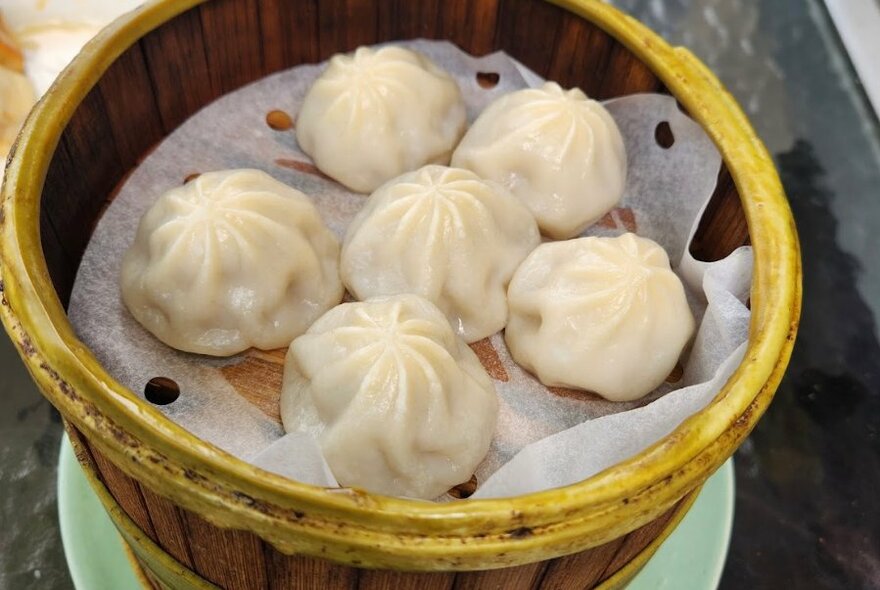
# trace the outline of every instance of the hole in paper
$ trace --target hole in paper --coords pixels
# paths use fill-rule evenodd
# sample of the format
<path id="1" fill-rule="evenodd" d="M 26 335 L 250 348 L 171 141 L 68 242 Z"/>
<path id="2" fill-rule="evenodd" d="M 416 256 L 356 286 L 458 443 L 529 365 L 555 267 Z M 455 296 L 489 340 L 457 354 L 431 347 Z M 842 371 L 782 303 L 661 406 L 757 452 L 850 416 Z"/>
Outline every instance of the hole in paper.
<path id="1" fill-rule="evenodd" d="M 266 116 L 266 122 L 269 127 L 277 131 L 287 131 L 293 127 L 293 119 L 289 114 L 281 110 L 271 110 Z"/>
<path id="2" fill-rule="evenodd" d="M 678 383 L 682 379 L 683 375 L 684 369 L 680 362 L 675 365 L 672 371 L 669 375 L 665 380 L 667 383 L 672 384 Z"/>
<path id="3" fill-rule="evenodd" d="M 669 149 L 675 143 L 675 139 L 670 126 L 668 122 L 664 121 L 657 125 L 655 132 L 655 140 L 659 146 L 665 149 Z"/>
<path id="4" fill-rule="evenodd" d="M 469 480 L 450 489 L 448 494 L 458 499 L 464 499 L 469 497 L 475 493 L 478 484 L 476 476 L 474 474 Z"/>
<path id="5" fill-rule="evenodd" d="M 500 74 L 493 72 L 477 72 L 476 76 L 476 80 L 479 86 L 485 89 L 491 89 L 498 85 L 500 78 Z"/>
<path id="6" fill-rule="evenodd" d="M 165 377 L 154 377 L 149 381 L 145 387 L 144 393 L 147 400 L 156 405 L 167 405 L 177 400 L 180 394 L 180 389 L 178 384 L 172 379 Z"/>

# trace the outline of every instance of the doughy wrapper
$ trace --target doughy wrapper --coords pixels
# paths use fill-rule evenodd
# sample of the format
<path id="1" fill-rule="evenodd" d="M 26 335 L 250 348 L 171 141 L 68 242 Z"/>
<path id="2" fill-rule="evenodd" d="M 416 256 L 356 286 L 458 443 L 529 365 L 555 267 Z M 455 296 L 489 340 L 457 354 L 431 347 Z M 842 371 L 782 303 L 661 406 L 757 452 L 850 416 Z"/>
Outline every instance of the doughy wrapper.
<path id="1" fill-rule="evenodd" d="M 616 235 L 629 230 L 662 244 L 686 286 L 699 331 L 683 357 L 683 375 L 677 383 L 668 383 L 636 402 L 609 402 L 589 393 L 547 388 L 515 364 L 508 353 L 501 333 L 473 345 L 494 381 L 501 402 L 498 424 L 490 451 L 476 471 L 478 486 L 473 498 L 506 497 L 575 483 L 631 456 L 653 444 L 710 401 L 736 367 L 745 351 L 750 313 L 746 305 L 751 283 L 752 255 L 749 247 L 740 248 L 724 260 L 712 263 L 696 262 L 686 250 L 716 183 L 722 158 L 702 128 L 681 112 L 672 97 L 660 95 L 633 95 L 606 102 L 625 139 L 629 165 L 626 192 L 619 206 L 587 231 L 584 235 Z M 121 258 L 133 239 L 140 217 L 159 196 L 194 173 L 231 168 L 259 168 L 312 197 L 326 223 L 340 239 L 367 196 L 350 192 L 319 173 L 296 143 L 294 131 L 275 131 L 265 123 L 268 111 L 283 110 L 294 118 L 309 86 L 322 70 L 323 65 L 303 65 L 268 77 L 226 95 L 202 109 L 171 134 L 126 179 L 97 226 L 81 263 L 68 310 L 77 334 L 111 373 L 140 397 L 148 380 L 159 375 L 176 380 L 182 392 L 177 401 L 157 408 L 191 433 L 261 468 L 315 485 L 336 486 L 317 444 L 298 433 L 286 436 L 277 418 L 277 399 L 249 401 L 234 384 L 235 366 L 255 359 L 245 355 L 216 359 L 176 351 L 159 342 L 135 321 L 122 304 L 119 288 Z M 501 52 L 475 59 L 447 42 L 417 40 L 400 43 L 427 55 L 457 78 L 466 101 L 470 122 L 498 95 L 542 83 L 541 79 Z M 669 148 L 659 146 L 654 133 L 661 121 L 669 123 L 675 142 Z M 499 83 L 490 89 L 478 83 L 477 72 L 498 73 Z M 280 375 L 268 378 L 280 395 Z"/>

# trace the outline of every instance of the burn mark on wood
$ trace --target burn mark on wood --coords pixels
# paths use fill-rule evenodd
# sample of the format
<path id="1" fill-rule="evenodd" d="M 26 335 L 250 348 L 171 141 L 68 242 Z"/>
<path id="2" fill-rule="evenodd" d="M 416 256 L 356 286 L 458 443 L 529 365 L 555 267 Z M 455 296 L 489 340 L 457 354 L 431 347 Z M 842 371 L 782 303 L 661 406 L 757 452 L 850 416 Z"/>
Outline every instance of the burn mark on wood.
<path id="1" fill-rule="evenodd" d="M 593 392 L 589 391 L 557 386 L 548 386 L 547 389 L 552 393 L 558 396 L 563 397 L 581 400 L 591 400 L 602 401 L 605 399 Z"/>
<path id="2" fill-rule="evenodd" d="M 487 372 L 493 379 L 504 382 L 509 381 L 509 376 L 494 346 L 489 338 L 485 338 L 469 345 L 476 355 Z"/>
<path id="3" fill-rule="evenodd" d="M 621 229 L 630 232 L 637 232 L 637 224 L 634 211 L 630 208 L 615 208 L 602 217 L 597 223 L 598 226 L 611 229 Z"/>
<path id="4" fill-rule="evenodd" d="M 323 173 L 314 165 L 310 163 L 286 158 L 279 158 L 275 160 L 276 165 L 293 170 L 321 178 L 325 180 L 332 181 L 332 179 Z"/>

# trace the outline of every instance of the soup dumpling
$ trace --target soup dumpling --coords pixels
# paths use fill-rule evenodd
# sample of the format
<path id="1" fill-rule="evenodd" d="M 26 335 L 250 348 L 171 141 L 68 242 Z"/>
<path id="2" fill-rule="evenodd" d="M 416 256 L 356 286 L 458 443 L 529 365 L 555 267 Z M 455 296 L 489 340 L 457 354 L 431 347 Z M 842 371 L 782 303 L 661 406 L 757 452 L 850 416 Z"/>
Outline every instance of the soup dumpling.
<path id="1" fill-rule="evenodd" d="M 502 330 L 507 321 L 507 286 L 517 266 L 541 242 L 538 229 L 529 211 L 501 185 L 481 179 L 467 170 L 430 165 L 413 172 L 405 174 L 384 185 L 372 195 L 349 227 L 342 249 L 341 273 L 344 284 L 359 299 L 403 293 L 419 294 L 436 304 L 447 316 L 455 329 L 467 342 L 474 342 Z"/>
<path id="2" fill-rule="evenodd" d="M 342 486 L 357 486 L 377 493 L 427 499 L 438 497 L 452 487 L 469 479 L 488 451 L 497 420 L 498 402 L 493 383 L 473 351 L 456 335 L 442 313 L 430 302 L 412 294 L 341 304 L 325 314 L 291 344 L 285 363 L 280 413 L 287 432 L 305 432 L 315 435 L 331 471 Z"/>
<path id="3" fill-rule="evenodd" d="M 666 252 L 653 241 L 629 233 L 615 238 L 591 237 L 541 244 L 523 263 L 514 275 L 509 288 L 510 319 L 505 332 L 505 339 L 514 360 L 535 375 L 546 385 L 585 389 L 613 401 L 627 401 L 641 398 L 659 386 L 672 371 L 694 331 L 695 324 L 681 281 L 671 270 Z"/>
<path id="4" fill-rule="evenodd" d="M 602 104 L 589 98 L 579 89 L 564 90 L 557 83 L 547 82 L 540 88 L 525 89 L 502 96 L 487 107 L 470 128 L 453 154 L 452 165 L 472 170 L 480 176 L 503 184 L 531 210 L 544 234 L 554 239 L 566 239 L 577 235 L 617 205 L 624 192 L 627 166 L 623 138 L 614 120 Z"/>
<path id="5" fill-rule="evenodd" d="M 337 54 L 307 93 L 297 121 L 297 141 L 321 171 L 354 191 L 369 193 L 390 179 L 429 163 L 446 164 L 466 125 L 466 109 L 458 86 L 453 78 L 421 54 L 397 46 L 386 46 L 378 49 L 360 47 L 352 54 Z"/>
<path id="6" fill-rule="evenodd" d="M 258 170 L 243 169 L 209 172 L 162 195 L 141 219 L 135 239 L 123 258 L 121 278 L 122 299 L 132 314 L 149 332 L 170 346 L 184 351 L 218 356 L 233 355 L 251 347 L 272 349 L 286 346 L 325 311 L 342 300 L 343 290 L 338 274 L 338 243 L 307 196 Z"/>

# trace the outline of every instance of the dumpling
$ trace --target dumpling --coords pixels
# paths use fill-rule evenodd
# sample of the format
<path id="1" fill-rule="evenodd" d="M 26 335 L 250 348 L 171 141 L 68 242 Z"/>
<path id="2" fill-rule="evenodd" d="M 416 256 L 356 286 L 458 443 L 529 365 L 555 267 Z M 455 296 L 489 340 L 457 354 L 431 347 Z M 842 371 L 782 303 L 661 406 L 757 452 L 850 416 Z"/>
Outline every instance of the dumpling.
<path id="1" fill-rule="evenodd" d="M 624 192 L 627 166 L 623 138 L 614 120 L 602 104 L 590 99 L 579 89 L 564 90 L 557 83 L 547 82 L 541 88 L 521 90 L 502 96 L 487 107 L 470 128 L 453 154 L 451 165 L 470 169 L 480 176 L 504 184 L 532 211 L 543 234 L 555 239 L 566 239 L 577 235 L 617 205 Z"/>
<path id="2" fill-rule="evenodd" d="M 467 170 L 430 165 L 413 172 L 405 174 L 384 185 L 372 195 L 349 227 L 342 249 L 341 273 L 344 284 L 359 299 L 403 293 L 415 293 L 433 302 L 444 312 L 456 331 L 468 342 L 474 342 L 502 330 L 507 321 L 507 286 L 517 266 L 541 242 L 538 229 L 529 211 L 501 185 L 481 179 Z"/>
<path id="3" fill-rule="evenodd" d="M 323 223 L 316 209 L 305 195 L 261 171 L 244 169 L 209 172 L 162 195 L 141 219 L 134 242 L 123 258 L 121 278 L 122 299 L 135 318 L 161 341 L 179 350 L 223 357 L 251 348 L 272 349 L 286 346 L 326 310 L 340 302 L 344 291 L 338 273 L 339 242 Z"/>
<path id="4" fill-rule="evenodd" d="M 469 479 L 488 451 L 497 420 L 498 403 L 493 383 L 471 349 L 455 334 L 443 314 L 430 302 L 412 294 L 338 305 L 315 322 L 306 333 L 293 341 L 286 358 L 280 411 L 286 431 L 315 434 L 327 462 L 339 483 L 383 494 L 428 499 L 438 497 L 452 487 Z"/>
<path id="5" fill-rule="evenodd" d="M 516 272 L 509 286 L 510 319 L 505 334 L 506 342 L 515 361 L 538 377 L 545 385 L 579 388 L 594 392 L 611 401 L 627 401 L 640 398 L 657 388 L 671 372 L 694 331 L 695 324 L 681 281 L 671 270 L 666 252 L 653 241 L 629 233 L 615 238 L 590 237 L 541 245 L 527 258 Z"/>
<path id="6" fill-rule="evenodd" d="M 466 123 L 466 110 L 459 88 L 454 79 L 421 54 L 399 47 L 387 46 L 379 49 L 360 47 L 352 54 L 336 55 L 308 92 L 297 120 L 297 141 L 321 171 L 354 191 L 369 193 L 390 179 L 429 163 L 448 164 L 453 149 L 463 133 Z"/>

